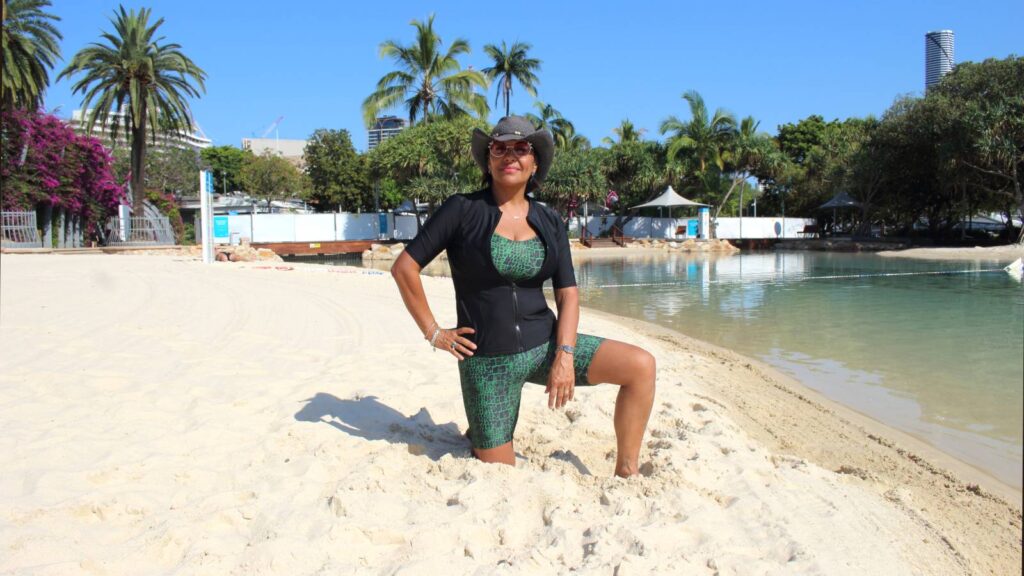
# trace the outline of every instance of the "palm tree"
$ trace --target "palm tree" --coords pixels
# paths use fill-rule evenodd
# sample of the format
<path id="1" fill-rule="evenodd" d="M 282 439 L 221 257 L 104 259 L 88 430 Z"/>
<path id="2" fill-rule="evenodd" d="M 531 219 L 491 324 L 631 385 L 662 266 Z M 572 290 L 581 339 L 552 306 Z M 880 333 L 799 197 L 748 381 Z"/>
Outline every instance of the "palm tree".
<path id="1" fill-rule="evenodd" d="M 768 157 L 772 155 L 774 147 L 769 136 L 757 132 L 760 123 L 752 117 L 747 115 L 740 123 L 726 149 L 722 152 L 721 157 L 725 166 L 732 174 L 729 188 L 716 208 L 712 220 L 716 222 L 719 215 L 733 191 L 750 177 L 752 173 L 759 169 Z"/>
<path id="2" fill-rule="evenodd" d="M 540 82 L 534 72 L 540 70 L 541 60 L 527 57 L 527 52 L 531 47 L 530 43 L 516 42 L 509 48 L 503 40 L 501 47 L 491 44 L 485 45 L 484 50 L 493 61 L 493 65 L 482 70 L 490 82 L 501 79 L 496 91 L 495 102 L 496 106 L 500 97 L 504 96 L 505 108 L 505 117 L 510 115 L 510 100 L 514 80 L 518 81 L 531 96 L 536 97 L 536 86 Z"/>
<path id="3" fill-rule="evenodd" d="M 489 111 L 486 98 L 474 90 L 478 87 L 487 90 L 486 77 L 477 70 L 462 70 L 456 56 L 470 52 L 468 41 L 457 38 L 442 55 L 440 51 L 443 39 L 433 30 L 434 14 L 424 22 L 414 20 L 410 23 L 417 29 L 415 42 L 405 47 L 390 39 L 379 46 L 380 57 L 391 57 L 400 69 L 387 73 L 378 81 L 376 90 L 364 100 L 362 107 L 366 126 L 371 127 L 380 112 L 403 102 L 408 111 L 410 123 L 415 123 L 418 116 L 424 122 L 439 116 L 449 119 L 474 113 L 484 119 Z"/>
<path id="4" fill-rule="evenodd" d="M 44 12 L 43 8 L 50 6 L 50 0 L 0 0 L 2 7 L 2 81 L 0 85 L 0 100 L 4 108 L 16 107 L 34 110 L 41 105 L 44 92 L 49 83 L 48 71 L 60 57 L 58 42 L 63 37 L 50 21 L 60 21 L 57 16 Z"/>
<path id="5" fill-rule="evenodd" d="M 180 51 L 181 45 L 173 43 L 162 44 L 163 37 L 153 37 L 165 20 L 159 19 L 151 27 L 149 21 L 151 10 L 146 8 L 127 11 L 122 5 L 111 20 L 115 33 L 104 32 L 101 36 L 108 44 L 92 43 L 77 53 L 57 79 L 80 72 L 86 74 L 72 86 L 73 93 L 85 92 L 82 107 L 87 113 L 87 129 L 90 133 L 97 121 L 105 127 L 113 112 L 113 121 L 109 124 L 113 140 L 122 128 L 129 132 L 131 147 L 131 186 L 133 194 L 133 216 L 143 217 L 145 197 L 145 163 L 147 126 L 154 142 L 161 122 L 189 132 L 192 128 L 191 112 L 185 96 L 198 97 L 205 88 L 206 73 Z M 89 108 L 95 99 L 96 106 Z"/>
<path id="6" fill-rule="evenodd" d="M 618 143 L 635 142 L 639 142 L 646 130 L 642 128 L 638 129 L 635 126 L 629 119 L 623 119 L 619 126 L 611 131 L 618 137 Z M 609 137 L 604 137 L 601 142 L 612 146 L 616 141 Z"/>
<path id="7" fill-rule="evenodd" d="M 535 101 L 534 106 L 540 114 L 527 113 L 525 117 L 539 129 L 546 129 L 552 133 L 556 148 L 561 149 L 586 149 L 590 147 L 590 142 L 584 136 L 576 134 L 574 125 L 557 110 L 550 105 L 540 101 Z"/>
<path id="8" fill-rule="evenodd" d="M 690 121 L 684 122 L 672 116 L 662 122 L 660 130 L 662 134 L 671 133 L 668 154 L 670 159 L 677 159 L 681 154 L 697 160 L 700 173 L 705 173 L 709 162 L 723 170 L 722 150 L 735 131 L 736 121 L 732 114 L 721 109 L 716 110 L 713 117 L 709 119 L 706 105 L 698 92 L 691 90 L 682 95 L 689 104 L 691 115 Z"/>

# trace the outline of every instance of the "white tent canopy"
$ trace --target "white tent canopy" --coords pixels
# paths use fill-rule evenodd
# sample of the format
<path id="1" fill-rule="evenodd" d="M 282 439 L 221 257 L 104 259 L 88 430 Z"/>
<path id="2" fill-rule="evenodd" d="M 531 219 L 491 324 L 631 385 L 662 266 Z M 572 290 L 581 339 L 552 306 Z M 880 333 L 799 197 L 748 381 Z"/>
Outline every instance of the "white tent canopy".
<path id="1" fill-rule="evenodd" d="M 648 202 L 631 207 L 630 210 L 633 210 L 641 208 L 656 207 L 660 208 L 680 206 L 708 206 L 710 205 L 694 202 L 685 198 L 676 193 L 672 186 L 668 186 L 666 190 L 658 197 Z"/>

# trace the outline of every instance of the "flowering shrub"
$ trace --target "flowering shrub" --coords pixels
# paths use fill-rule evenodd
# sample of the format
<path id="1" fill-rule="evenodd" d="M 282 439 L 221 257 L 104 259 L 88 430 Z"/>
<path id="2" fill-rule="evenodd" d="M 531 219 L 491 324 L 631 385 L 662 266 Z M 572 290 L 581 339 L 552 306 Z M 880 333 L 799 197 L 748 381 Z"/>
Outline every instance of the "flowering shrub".
<path id="1" fill-rule="evenodd" d="M 107 217 L 115 212 L 125 196 L 125 189 L 117 183 L 112 170 L 112 156 L 97 138 L 77 134 L 66 124 L 55 116 L 18 110 L 4 110 L 0 115 L 0 181 L 3 191 L 0 201 L 3 210 L 31 211 L 46 205 L 64 209 L 68 214 L 80 216 L 86 228 L 100 226 Z"/>

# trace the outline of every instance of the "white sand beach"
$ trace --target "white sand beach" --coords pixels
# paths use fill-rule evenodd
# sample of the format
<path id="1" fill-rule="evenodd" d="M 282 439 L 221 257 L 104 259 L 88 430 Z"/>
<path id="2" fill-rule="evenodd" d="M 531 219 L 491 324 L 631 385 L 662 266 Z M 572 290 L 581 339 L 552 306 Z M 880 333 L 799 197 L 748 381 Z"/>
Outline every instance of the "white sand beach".
<path id="1" fill-rule="evenodd" d="M 1024 245 L 1018 244 L 1009 244 L 999 246 L 958 248 L 936 247 L 886 251 L 878 252 L 878 255 L 886 257 L 896 257 L 935 260 L 988 261 L 1010 262 L 1018 258 L 1024 258 Z"/>
<path id="2" fill-rule="evenodd" d="M 1018 574 L 1021 562 L 1021 494 L 861 415 L 835 405 L 756 362 L 652 325 L 583 310 L 580 331 L 635 342 L 659 360 L 658 393 L 642 458 L 644 476 L 627 480 L 612 477 L 614 386 L 580 390 L 567 411 L 549 411 L 541 387 L 527 387 L 516 437 L 518 467 L 481 464 L 470 457 L 455 359 L 430 350 L 408 315 L 390 275 L 378 271 L 276 263 L 202 265 L 192 256 L 6 254 L 0 257 L 0 535 L 0 574 L 32 575 L 241 574 L 645 574 Z M 439 322 L 450 325 L 456 316 L 450 279 L 426 277 L 423 284 Z"/>

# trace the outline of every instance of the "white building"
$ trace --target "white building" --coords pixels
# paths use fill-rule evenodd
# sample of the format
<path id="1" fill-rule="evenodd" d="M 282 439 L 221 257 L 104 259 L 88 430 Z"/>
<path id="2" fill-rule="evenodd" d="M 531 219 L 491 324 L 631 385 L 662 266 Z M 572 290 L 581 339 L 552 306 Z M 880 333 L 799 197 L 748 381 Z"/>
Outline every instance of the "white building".
<path id="1" fill-rule="evenodd" d="M 102 125 L 98 122 L 93 126 L 91 134 L 87 132 L 88 116 L 93 110 L 85 111 L 80 109 L 73 111 L 69 124 L 75 132 L 82 134 L 88 134 L 99 139 L 105 144 L 112 148 L 119 146 L 129 147 L 129 130 L 125 128 L 123 122 L 124 112 L 112 113 L 108 115 L 107 122 Z M 150 145 L 159 148 L 174 148 L 200 150 L 212 146 L 212 141 L 203 134 L 196 123 L 197 132 L 189 133 L 183 131 L 167 132 L 157 132 L 155 145 L 149 140 Z M 122 123 L 119 127 L 116 141 L 112 140 L 110 130 L 111 125 L 115 120 Z M 151 131 L 147 128 L 147 139 L 151 138 Z"/>
<path id="2" fill-rule="evenodd" d="M 926 90 L 939 83 L 942 78 L 951 71 L 954 66 L 954 32 L 950 30 L 928 32 L 925 36 L 926 50 Z"/>

